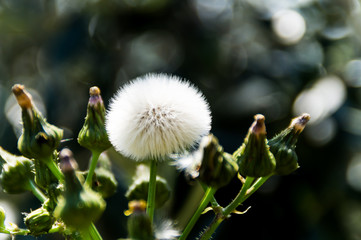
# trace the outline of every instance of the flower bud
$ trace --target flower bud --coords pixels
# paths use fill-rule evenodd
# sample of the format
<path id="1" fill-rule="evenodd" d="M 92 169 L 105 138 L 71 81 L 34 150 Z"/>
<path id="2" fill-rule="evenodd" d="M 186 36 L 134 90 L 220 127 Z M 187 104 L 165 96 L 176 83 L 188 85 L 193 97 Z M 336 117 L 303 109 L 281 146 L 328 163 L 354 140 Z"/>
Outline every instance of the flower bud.
<path id="1" fill-rule="evenodd" d="M 300 134 L 303 130 L 310 118 L 310 115 L 305 113 L 298 117 L 293 119 L 290 124 L 288 128 L 287 128 L 270 140 L 268 143 L 270 147 L 270 151 L 273 153 L 277 163 L 276 165 L 275 174 L 280 175 L 287 175 L 299 168 L 297 155 L 295 151 L 297 141 Z"/>
<path id="2" fill-rule="evenodd" d="M 61 167 L 65 177 L 65 190 L 63 196 L 59 198 L 58 205 L 54 211 L 54 215 L 61 218 L 67 226 L 77 229 L 84 229 L 90 226 L 91 223 L 99 218 L 105 208 L 105 202 L 99 194 L 95 192 L 86 185 L 82 186 L 76 174 L 77 165 L 72 155 L 71 151 L 67 149 L 63 149 L 60 153 Z"/>
<path id="3" fill-rule="evenodd" d="M 95 172 L 92 183 L 92 189 L 97 192 L 101 194 L 104 199 L 109 197 L 115 194 L 118 184 L 111 169 L 111 163 L 106 153 L 104 152 L 100 154 Z M 88 171 L 84 171 L 86 172 L 82 172 L 82 176 L 85 180 L 88 174 Z"/>
<path id="4" fill-rule="evenodd" d="M 146 202 L 143 200 L 138 201 L 136 200 L 134 201 L 129 202 L 129 210 L 127 211 L 129 216 L 127 225 L 128 227 L 128 236 L 130 239 L 139 240 L 154 240 L 152 224 L 148 215 L 146 212 Z"/>
<path id="5" fill-rule="evenodd" d="M 92 151 L 102 152 L 111 146 L 107 133 L 105 129 L 105 109 L 99 88 L 94 86 L 95 87 L 90 88 L 90 96 L 87 108 L 87 113 L 84 124 L 78 135 L 78 141 L 80 145 Z"/>
<path id="6" fill-rule="evenodd" d="M 142 164 L 138 166 L 132 183 L 125 195 L 129 201 L 136 200 L 147 200 L 149 183 L 149 168 Z M 169 199 L 170 195 L 170 189 L 165 179 L 157 175 L 156 180 L 156 194 L 155 207 L 158 208 L 164 205 L 167 200 Z"/>
<path id="7" fill-rule="evenodd" d="M 57 185 L 58 181 L 58 180 L 43 161 L 38 159 L 34 159 L 34 163 L 36 171 L 35 172 L 35 183 L 40 187 L 48 191 L 50 186 L 53 184 Z M 54 151 L 52 156 L 51 161 L 55 161 L 57 164 L 58 158 L 58 152 Z"/>
<path id="8" fill-rule="evenodd" d="M 101 194 L 103 198 L 107 198 L 115 194 L 118 185 L 113 173 L 103 168 L 98 168 L 96 169 L 95 170 L 95 176 L 94 183 L 92 187 L 92 189 Z"/>
<path id="9" fill-rule="evenodd" d="M 223 147 L 218 143 L 218 139 L 212 134 L 210 134 L 202 139 L 199 149 L 202 153 L 202 157 L 201 164 L 199 170 L 199 174 L 198 179 L 205 183 L 206 185 L 218 188 L 222 187 L 228 184 L 238 171 L 238 166 L 231 155 L 223 151 Z"/>
<path id="10" fill-rule="evenodd" d="M 12 90 L 19 104 L 22 109 L 22 113 L 23 129 L 22 134 L 18 140 L 18 148 L 23 155 L 29 158 L 35 158 L 40 159 L 47 158 L 52 155 L 54 151 L 58 146 L 63 135 L 63 130 L 55 126 L 48 123 L 47 122 L 33 104 L 31 99 L 31 95 L 25 90 L 23 85 L 17 84 L 13 86 Z"/>
<path id="11" fill-rule="evenodd" d="M 31 234 L 35 236 L 43 234 L 48 232 L 51 228 L 55 221 L 55 219 L 52 215 L 48 210 L 42 207 L 37 209 L 26 215 L 24 219 L 25 224 L 30 231 Z"/>
<path id="12" fill-rule="evenodd" d="M 56 177 L 52 173 L 46 165 L 46 164 L 39 160 L 35 159 L 34 161 L 35 169 L 36 169 L 35 174 L 35 183 L 40 187 L 43 189 L 48 189 L 49 185 L 51 184 L 58 183 L 58 181 Z"/>
<path id="13" fill-rule="evenodd" d="M 233 155 L 237 162 L 239 166 L 239 170 L 240 174 L 244 176 L 257 177 L 267 176 L 271 174 L 274 170 L 276 166 L 276 162 L 273 154 L 269 151 L 269 147 L 267 143 L 266 134 L 266 130 L 264 122 L 265 120 L 264 115 L 258 114 L 254 116 L 255 120 L 249 129 L 248 133 L 242 145 Z"/>
<path id="14" fill-rule="evenodd" d="M 4 191 L 10 194 L 15 194 L 24 192 L 29 190 L 29 180 L 31 180 L 35 177 L 33 172 L 34 168 L 33 164 L 31 160 L 22 156 L 18 156 L 11 154 L 0 147 L 0 156 L 1 162 L 5 162 L 2 165 L 2 171 L 0 175 L 0 182 L 2 187 Z"/>

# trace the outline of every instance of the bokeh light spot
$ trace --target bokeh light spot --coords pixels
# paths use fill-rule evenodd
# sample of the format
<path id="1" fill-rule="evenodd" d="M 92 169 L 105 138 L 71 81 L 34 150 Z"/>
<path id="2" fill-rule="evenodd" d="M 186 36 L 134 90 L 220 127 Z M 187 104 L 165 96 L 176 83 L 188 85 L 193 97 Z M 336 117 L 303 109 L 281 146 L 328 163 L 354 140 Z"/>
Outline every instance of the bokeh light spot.
<path id="1" fill-rule="evenodd" d="M 352 157 L 350 162 L 347 168 L 346 179 L 348 184 L 354 189 L 358 191 L 361 191 L 361 153 L 357 153 Z"/>
<path id="2" fill-rule="evenodd" d="M 346 96 L 346 89 L 345 85 L 341 79 L 336 76 L 331 75 L 320 79 L 315 82 L 312 87 L 301 92 L 297 97 L 295 101 L 293 106 L 293 110 L 296 115 L 299 115 L 305 112 L 309 113 L 312 117 L 309 124 L 317 123 L 328 117 L 332 114 L 337 110 L 338 110 L 345 100 Z"/>
<path id="3" fill-rule="evenodd" d="M 353 60 L 352 60 L 347 63 L 344 70 L 344 78 L 346 82 L 347 85 L 351 87 L 361 87 L 361 60 L 357 59 Z"/>
<path id="4" fill-rule="evenodd" d="M 288 44 L 294 44 L 301 40 L 306 31 L 306 24 L 304 19 L 301 14 L 293 10 L 282 10 L 275 13 L 272 18 L 272 26 L 273 30 L 277 36 L 283 43 Z"/>

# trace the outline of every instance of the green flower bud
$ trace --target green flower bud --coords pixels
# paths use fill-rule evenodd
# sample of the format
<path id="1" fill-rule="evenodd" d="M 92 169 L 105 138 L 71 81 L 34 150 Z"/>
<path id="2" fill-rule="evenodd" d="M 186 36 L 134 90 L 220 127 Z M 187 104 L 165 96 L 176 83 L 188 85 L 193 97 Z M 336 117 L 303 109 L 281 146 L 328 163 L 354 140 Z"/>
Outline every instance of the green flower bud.
<path id="1" fill-rule="evenodd" d="M 288 128 L 287 128 L 270 140 L 268 143 L 270 147 L 270 151 L 273 153 L 277 163 L 276 165 L 275 174 L 280 175 L 287 175 L 299 168 L 298 159 L 297 155 L 295 151 L 297 141 L 300 134 L 303 130 L 310 118 L 310 114 L 305 114 L 293 119 L 290 124 Z"/>
<path id="2" fill-rule="evenodd" d="M 80 145 L 92 151 L 102 152 L 111 146 L 105 127 L 105 109 L 102 98 L 101 99 L 100 91 L 98 87 L 91 87 L 90 90 L 90 96 L 87 109 L 87 113 L 84 124 L 78 135 L 78 141 Z"/>
<path id="3" fill-rule="evenodd" d="M 103 198 L 107 198 L 115 194 L 118 185 L 113 173 L 103 168 L 97 168 L 95 171 L 95 179 L 92 189 L 101 194 Z"/>
<path id="4" fill-rule="evenodd" d="M 35 236 L 43 234 L 48 232 L 51 228 L 55 221 L 55 219 L 49 211 L 43 207 L 41 207 L 30 213 L 25 216 L 24 220 L 25 224 L 30 231 L 31 234 Z"/>
<path id="5" fill-rule="evenodd" d="M 269 147 L 267 143 L 266 134 L 266 130 L 264 122 L 265 120 L 264 115 L 258 114 L 254 116 L 255 120 L 249 129 L 248 133 L 242 145 L 233 155 L 237 162 L 239 166 L 239 170 L 240 174 L 244 176 L 257 177 L 261 177 L 270 175 L 274 170 L 276 166 L 276 162 L 273 154 L 269 151 Z"/>
<path id="6" fill-rule="evenodd" d="M 199 149 L 201 152 L 202 157 L 201 164 L 199 170 L 199 174 L 198 178 L 207 185 L 215 188 L 219 188 L 224 186 L 228 184 L 238 171 L 238 166 L 231 155 L 223 151 L 223 146 L 219 145 L 218 140 L 214 135 L 210 134 L 202 139 Z"/>
<path id="7" fill-rule="evenodd" d="M 92 189 L 97 192 L 101 194 L 104 199 L 109 197 L 115 194 L 118 184 L 111 169 L 111 163 L 108 157 L 104 151 L 99 157 L 97 167 L 95 170 L 95 173 L 93 177 L 92 185 Z M 88 174 L 88 171 L 84 172 L 82 172 L 82 178 L 85 180 Z"/>
<path id="8" fill-rule="evenodd" d="M 77 165 L 74 159 L 73 159 L 71 151 L 67 149 L 63 149 L 60 153 L 61 167 L 65 177 L 65 190 L 63 196 L 59 198 L 58 204 L 54 212 L 54 215 L 61 218 L 67 226 L 76 229 L 85 229 L 89 227 L 92 222 L 98 219 L 104 210 L 106 203 L 99 194 L 95 192 L 86 185 L 82 186 L 76 174 Z"/>
<path id="9" fill-rule="evenodd" d="M 0 232 L 2 232 L 5 228 L 6 230 L 5 223 L 6 214 L 5 216 L 5 210 L 0 206 Z"/>
<path id="10" fill-rule="evenodd" d="M 127 225 L 128 227 L 128 237 L 133 240 L 154 240 L 153 230 L 151 222 L 149 217 L 147 213 L 146 212 L 146 203 L 144 200 L 136 201 L 137 200 L 129 202 L 129 210 L 124 214 L 129 215 L 130 215 L 128 219 Z"/>
<path id="11" fill-rule="evenodd" d="M 28 92 L 26 92 L 23 85 L 17 84 L 13 86 L 12 90 L 22 110 L 23 129 L 22 134 L 18 140 L 18 148 L 23 155 L 29 158 L 33 158 L 42 159 L 47 158 L 52 155 L 54 151 L 58 146 L 63 135 L 63 130 L 54 126 L 50 124 L 43 118 L 41 114 L 32 103 L 31 96 Z"/>
<path id="12" fill-rule="evenodd" d="M 129 201 L 136 200 L 147 200 L 149 183 L 149 168 L 142 164 L 138 166 L 132 183 L 125 195 Z M 167 200 L 169 199 L 170 195 L 170 189 L 165 179 L 157 175 L 156 180 L 156 194 L 155 207 L 158 208 L 164 205 Z"/>
<path id="13" fill-rule="evenodd" d="M 59 183 L 57 179 L 44 162 L 38 159 L 34 159 L 34 163 L 36 171 L 35 172 L 35 183 L 40 187 L 44 189 L 48 190 L 50 185 Z M 57 151 L 54 151 L 52 159 L 52 161 L 56 161 L 57 163 Z"/>
<path id="14" fill-rule="evenodd" d="M 17 156 L 9 153 L 0 147 L 0 158 L 2 163 L 3 161 L 2 167 L 2 171 L 0 177 L 0 182 L 2 187 L 4 191 L 10 194 L 15 194 L 24 192 L 30 189 L 29 180 L 31 180 L 35 177 L 33 172 L 34 168 L 33 164 L 31 160 L 22 156 Z"/>

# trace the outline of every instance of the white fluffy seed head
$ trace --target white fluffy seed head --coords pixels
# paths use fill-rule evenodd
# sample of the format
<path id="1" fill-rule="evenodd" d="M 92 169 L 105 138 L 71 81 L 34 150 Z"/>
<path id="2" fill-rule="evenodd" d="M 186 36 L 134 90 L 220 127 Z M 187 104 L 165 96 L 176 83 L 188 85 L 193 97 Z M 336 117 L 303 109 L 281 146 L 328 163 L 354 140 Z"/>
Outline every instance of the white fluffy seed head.
<path id="1" fill-rule="evenodd" d="M 169 154 L 179 152 L 199 141 L 202 136 L 208 134 L 211 126 L 211 117 L 209 107 L 203 95 L 194 87 L 189 82 L 183 81 L 177 77 L 164 74 L 149 74 L 137 78 L 119 90 L 111 101 L 109 110 L 106 117 L 106 128 L 111 142 L 116 150 L 127 156 L 137 160 L 155 159 L 159 160 L 163 159 Z"/>

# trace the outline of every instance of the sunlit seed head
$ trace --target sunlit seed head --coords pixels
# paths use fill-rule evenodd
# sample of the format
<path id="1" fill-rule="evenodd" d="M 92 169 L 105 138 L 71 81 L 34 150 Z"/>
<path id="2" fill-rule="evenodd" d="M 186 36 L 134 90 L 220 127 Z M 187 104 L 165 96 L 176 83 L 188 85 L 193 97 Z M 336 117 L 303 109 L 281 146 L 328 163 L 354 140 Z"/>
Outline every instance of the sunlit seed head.
<path id="1" fill-rule="evenodd" d="M 183 81 L 177 77 L 164 74 L 149 74 L 136 79 L 129 84 L 120 89 L 110 103 L 110 109 L 106 117 L 106 128 L 111 142 L 117 151 L 136 160 L 157 159 L 163 159 L 169 154 L 181 151 L 199 141 L 201 137 L 207 134 L 210 130 L 211 118 L 208 104 L 202 94 L 194 87 L 190 83 Z"/>

